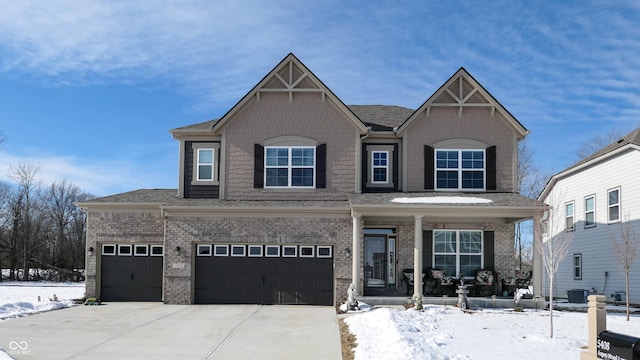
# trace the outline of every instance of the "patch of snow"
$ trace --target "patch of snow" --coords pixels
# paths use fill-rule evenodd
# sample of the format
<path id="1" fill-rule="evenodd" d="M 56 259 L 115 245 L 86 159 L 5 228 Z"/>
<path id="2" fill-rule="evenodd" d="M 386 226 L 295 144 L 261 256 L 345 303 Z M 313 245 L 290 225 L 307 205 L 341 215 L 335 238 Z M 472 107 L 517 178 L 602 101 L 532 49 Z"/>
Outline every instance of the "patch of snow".
<path id="1" fill-rule="evenodd" d="M 374 308 L 372 306 L 366 303 L 362 302 L 358 302 L 358 306 L 357 310 L 348 310 L 348 305 L 345 301 L 345 303 L 341 304 L 340 309 L 343 313 L 356 313 L 368 311 L 370 311 Z"/>
<path id="2" fill-rule="evenodd" d="M 48 311 L 60 309 L 73 306 L 73 299 L 84 298 L 85 288 L 85 283 L 64 283 L 42 282 L 0 282 L 0 321 L 17 317 Z"/>
<path id="3" fill-rule="evenodd" d="M 441 196 L 437 196 L 433 197 L 405 197 L 395 198 L 391 200 L 391 202 L 407 204 L 471 204 L 492 203 L 492 200 L 482 198 L 474 197 Z"/>

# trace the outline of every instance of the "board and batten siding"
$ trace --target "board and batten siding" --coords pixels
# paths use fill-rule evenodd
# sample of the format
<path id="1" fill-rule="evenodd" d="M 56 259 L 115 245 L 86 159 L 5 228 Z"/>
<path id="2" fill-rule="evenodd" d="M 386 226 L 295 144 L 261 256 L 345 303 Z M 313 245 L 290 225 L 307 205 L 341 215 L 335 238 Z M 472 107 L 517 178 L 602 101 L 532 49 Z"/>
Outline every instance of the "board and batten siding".
<path id="1" fill-rule="evenodd" d="M 554 296 L 567 297 L 567 291 L 573 289 L 594 290 L 606 296 L 608 301 L 613 301 L 612 293 L 625 290 L 625 275 L 618 266 L 619 260 L 612 244 L 612 236 L 620 237 L 620 223 L 608 223 L 608 190 L 620 187 L 621 213 L 622 221 L 630 220 L 637 236 L 640 236 L 640 166 L 640 151 L 632 150 L 558 180 L 553 189 L 544 201 L 553 207 L 553 218 L 557 226 L 550 225 L 550 233 L 557 233 L 564 230 L 564 211 L 566 202 L 574 201 L 574 216 L 575 230 L 570 233 L 573 237 L 570 249 L 560 265 L 555 277 L 556 287 Z M 640 304 L 640 253 L 630 273 L 630 303 Z M 585 228 L 585 197 L 595 194 L 595 227 Z M 582 279 L 578 280 L 574 279 L 573 266 L 573 254 L 582 254 Z M 549 289 L 548 275 L 544 272 L 545 281 L 543 294 L 548 295 Z M 605 271 L 608 275 L 605 279 Z"/>

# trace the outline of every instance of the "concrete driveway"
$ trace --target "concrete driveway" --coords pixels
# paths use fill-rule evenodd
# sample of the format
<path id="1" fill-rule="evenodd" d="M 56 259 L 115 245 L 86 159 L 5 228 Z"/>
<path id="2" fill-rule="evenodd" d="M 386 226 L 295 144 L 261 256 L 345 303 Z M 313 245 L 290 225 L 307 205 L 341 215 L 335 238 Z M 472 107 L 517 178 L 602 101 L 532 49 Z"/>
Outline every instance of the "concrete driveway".
<path id="1" fill-rule="evenodd" d="M 110 303 L 98 306 L 81 306 L 0 322 L 0 347 L 16 359 L 253 359 L 341 359 L 340 340 L 335 307 L 305 306 L 217 305 L 166 305 L 159 303 Z"/>

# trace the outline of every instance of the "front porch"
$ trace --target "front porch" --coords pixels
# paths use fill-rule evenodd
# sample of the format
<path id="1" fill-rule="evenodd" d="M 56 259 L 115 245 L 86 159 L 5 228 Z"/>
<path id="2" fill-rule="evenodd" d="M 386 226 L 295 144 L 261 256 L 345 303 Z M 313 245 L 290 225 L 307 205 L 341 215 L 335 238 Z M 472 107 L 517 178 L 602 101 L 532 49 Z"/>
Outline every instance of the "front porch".
<path id="1" fill-rule="evenodd" d="M 469 309 L 515 308 L 534 309 L 539 310 L 546 309 L 547 303 L 542 297 L 530 299 L 522 299 L 516 305 L 513 297 L 497 297 L 494 299 L 490 297 L 467 297 L 467 302 Z M 358 302 L 379 306 L 402 306 L 415 303 L 411 296 L 400 296 L 361 296 L 357 298 Z M 458 302 L 458 297 L 451 297 L 447 296 L 437 297 L 427 297 L 422 298 L 423 306 L 433 305 L 456 306 Z"/>

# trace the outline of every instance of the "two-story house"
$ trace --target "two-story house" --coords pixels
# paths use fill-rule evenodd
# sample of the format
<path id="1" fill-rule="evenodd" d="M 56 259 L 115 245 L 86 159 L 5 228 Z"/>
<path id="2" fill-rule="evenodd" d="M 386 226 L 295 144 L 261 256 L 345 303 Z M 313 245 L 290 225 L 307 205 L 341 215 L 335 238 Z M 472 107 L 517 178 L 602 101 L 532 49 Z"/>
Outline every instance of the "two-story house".
<path id="1" fill-rule="evenodd" d="M 640 241 L 640 185 L 638 181 L 640 158 L 640 127 L 617 141 L 551 177 L 538 199 L 550 205 L 550 213 L 543 217 L 542 236 L 544 240 L 559 237 L 564 241 L 570 241 L 570 247 L 566 256 L 559 266 L 554 281 L 556 296 L 567 297 L 569 291 L 574 289 L 595 292 L 606 295 L 608 301 L 625 301 L 625 276 L 620 266 L 623 262 L 620 257 L 621 251 L 616 251 L 614 241 L 622 245 L 626 236 L 632 243 Z M 640 304 L 640 288 L 633 286 L 640 278 L 640 260 L 636 259 L 630 270 L 631 287 L 629 293 L 631 303 Z M 537 277 L 547 284 L 542 287 L 548 296 L 549 278 L 544 272 Z M 640 250 L 636 256 L 640 257 Z"/>
<path id="2" fill-rule="evenodd" d="M 79 204 L 88 214 L 87 296 L 97 296 L 106 301 L 139 300 L 184 304 L 203 303 L 333 304 L 344 299 L 351 283 L 359 295 L 424 294 L 420 275 L 410 290 L 402 280 L 402 269 L 409 268 L 419 275 L 427 268 L 437 268 L 453 276 L 472 276 L 475 270 L 483 268 L 506 274 L 514 274 L 514 222 L 532 217 L 539 206 L 532 200 L 517 194 L 518 142 L 529 132 L 462 67 L 416 110 L 397 106 L 358 105 L 348 107 L 294 55 L 290 53 L 221 118 L 170 130 L 180 147 L 178 189 L 139 190 L 97 199 Z"/>

